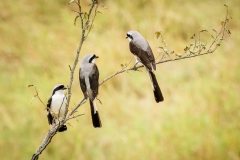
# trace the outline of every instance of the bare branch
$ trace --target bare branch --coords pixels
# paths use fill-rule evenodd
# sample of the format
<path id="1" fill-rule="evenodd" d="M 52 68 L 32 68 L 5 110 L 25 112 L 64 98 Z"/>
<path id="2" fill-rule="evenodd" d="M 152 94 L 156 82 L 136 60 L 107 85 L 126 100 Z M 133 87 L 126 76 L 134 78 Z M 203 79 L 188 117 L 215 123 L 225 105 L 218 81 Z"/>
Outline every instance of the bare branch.
<path id="1" fill-rule="evenodd" d="M 38 160 L 39 156 L 42 152 L 48 145 L 51 141 L 54 135 L 56 135 L 59 127 L 58 125 L 53 125 L 51 129 L 49 130 L 42 143 L 36 152 L 33 154 L 32 159 L 33 160 Z"/>
<path id="2" fill-rule="evenodd" d="M 88 35 L 91 30 L 93 26 L 93 23 L 97 14 L 98 4 L 98 2 L 95 7 L 94 12 L 93 18 L 90 25 L 88 29 L 88 31 L 85 37 L 88 37 Z M 88 21 L 89 19 L 91 17 L 88 17 Z"/>
<path id="3" fill-rule="evenodd" d="M 59 121 L 59 123 L 53 124 L 51 129 L 49 130 L 42 143 L 32 157 L 32 160 L 36 160 L 38 159 L 40 154 L 41 154 L 51 141 L 53 137 L 57 134 L 58 129 L 68 121 L 72 115 L 81 105 L 85 103 L 85 99 L 82 100 L 73 110 L 67 117 L 67 115 L 70 102 L 72 93 L 72 85 L 74 78 L 74 73 L 79 60 L 79 57 L 80 53 L 83 43 L 86 38 L 86 33 L 87 27 L 89 24 L 90 17 L 92 13 L 92 11 L 94 7 L 97 3 L 97 0 L 93 0 L 88 13 L 87 17 L 88 17 L 86 22 L 84 22 L 80 1 L 80 0 L 76 1 L 78 2 L 74 1 L 78 6 L 79 11 L 77 12 L 79 15 L 81 22 L 81 32 L 79 46 L 72 66 L 73 67 L 69 66 L 70 70 L 70 77 L 68 87 L 68 92 L 66 108 L 65 114 L 63 120 Z M 91 24 L 91 26 L 95 18 L 95 14 Z M 96 6 L 95 13 L 96 15 L 97 10 Z M 39 100 L 42 102 L 42 101 L 38 95 Z M 89 31 L 87 34 L 88 35 Z"/>

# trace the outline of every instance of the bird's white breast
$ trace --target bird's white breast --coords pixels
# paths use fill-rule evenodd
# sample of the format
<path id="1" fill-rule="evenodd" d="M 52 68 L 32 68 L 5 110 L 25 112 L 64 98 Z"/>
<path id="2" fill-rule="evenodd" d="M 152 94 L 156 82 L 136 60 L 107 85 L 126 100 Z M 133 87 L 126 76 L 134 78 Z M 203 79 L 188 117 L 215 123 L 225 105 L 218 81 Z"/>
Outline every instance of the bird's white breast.
<path id="1" fill-rule="evenodd" d="M 52 97 L 51 107 L 51 111 L 55 116 L 59 116 L 59 118 L 63 118 L 65 112 L 67 100 L 65 94 L 59 93 L 55 93 Z"/>

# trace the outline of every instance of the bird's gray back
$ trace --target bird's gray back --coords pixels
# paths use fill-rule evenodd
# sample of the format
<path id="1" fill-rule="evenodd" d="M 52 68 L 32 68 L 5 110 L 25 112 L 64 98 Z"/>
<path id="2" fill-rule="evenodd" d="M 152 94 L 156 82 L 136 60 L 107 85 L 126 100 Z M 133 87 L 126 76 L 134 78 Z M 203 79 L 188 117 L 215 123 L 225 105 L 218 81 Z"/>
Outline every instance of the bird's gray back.
<path id="1" fill-rule="evenodd" d="M 87 88 L 91 87 L 89 88 L 91 89 L 93 93 L 92 92 L 92 97 L 89 98 L 94 98 L 96 97 L 98 93 L 99 77 L 99 72 L 97 67 L 96 64 L 92 63 L 87 63 L 82 65 L 81 64 L 80 71 L 80 77 L 79 75 L 80 85 L 82 90 L 86 98 L 87 96 Z"/>
<path id="2" fill-rule="evenodd" d="M 139 47 L 143 49 L 141 50 L 147 51 L 147 50 L 149 46 L 148 42 L 146 40 L 139 32 L 135 31 L 130 31 L 128 32 L 132 35 L 133 39 L 132 42 Z"/>

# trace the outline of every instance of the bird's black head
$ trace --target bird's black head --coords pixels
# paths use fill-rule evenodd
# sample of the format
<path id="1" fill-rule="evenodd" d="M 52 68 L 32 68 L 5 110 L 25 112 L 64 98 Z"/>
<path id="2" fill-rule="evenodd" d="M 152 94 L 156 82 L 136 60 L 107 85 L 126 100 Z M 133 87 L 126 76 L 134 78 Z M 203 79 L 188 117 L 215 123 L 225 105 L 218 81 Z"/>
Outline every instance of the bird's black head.
<path id="1" fill-rule="evenodd" d="M 94 63 L 94 60 L 98 58 L 100 58 L 94 54 L 89 58 L 89 63 Z"/>
<path id="2" fill-rule="evenodd" d="M 133 36 L 129 33 L 128 32 L 126 38 L 130 39 L 128 40 L 133 40 Z"/>
<path id="3" fill-rule="evenodd" d="M 52 95 L 54 95 L 56 91 L 62 90 L 66 90 L 67 88 L 62 84 L 55 86 L 53 90 Z"/>

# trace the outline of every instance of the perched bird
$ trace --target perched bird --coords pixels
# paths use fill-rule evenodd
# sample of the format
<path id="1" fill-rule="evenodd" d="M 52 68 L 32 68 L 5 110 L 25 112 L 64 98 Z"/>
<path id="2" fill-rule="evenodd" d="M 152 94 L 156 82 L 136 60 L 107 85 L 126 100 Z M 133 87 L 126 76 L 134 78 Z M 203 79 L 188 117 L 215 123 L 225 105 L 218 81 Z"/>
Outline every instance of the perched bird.
<path id="1" fill-rule="evenodd" d="M 48 101 L 47 106 L 47 110 L 48 114 L 47 116 L 49 124 L 52 125 L 53 123 L 57 123 L 57 119 L 59 121 L 63 119 L 64 118 L 64 114 L 66 109 L 67 98 L 65 94 L 64 95 L 64 90 L 68 89 L 63 85 L 61 83 L 60 85 L 56 85 L 53 89 L 52 94 Z M 66 131 L 67 129 L 67 127 L 64 123 L 64 125 L 60 127 L 58 131 L 61 132 Z"/>
<path id="2" fill-rule="evenodd" d="M 157 103 L 163 101 L 164 99 L 161 91 L 159 86 L 155 75 L 154 72 L 156 69 L 155 59 L 150 46 L 149 45 L 149 44 L 142 36 L 139 32 L 132 30 L 134 31 L 131 31 L 127 32 L 127 37 L 130 42 L 129 45 L 131 53 L 134 54 L 137 61 L 137 62 L 134 66 L 135 68 L 137 63 L 140 62 L 144 65 L 146 69 L 149 74 L 152 85 L 155 98 L 155 99 Z"/>
<path id="3" fill-rule="evenodd" d="M 82 59 L 79 71 L 79 76 L 80 86 L 85 98 L 89 98 L 91 113 L 93 126 L 96 128 L 100 128 L 102 126 L 99 114 L 97 108 L 96 101 L 98 93 L 99 81 L 99 73 L 96 63 L 95 65 L 95 60 L 99 57 L 94 54 L 86 54 Z"/>

